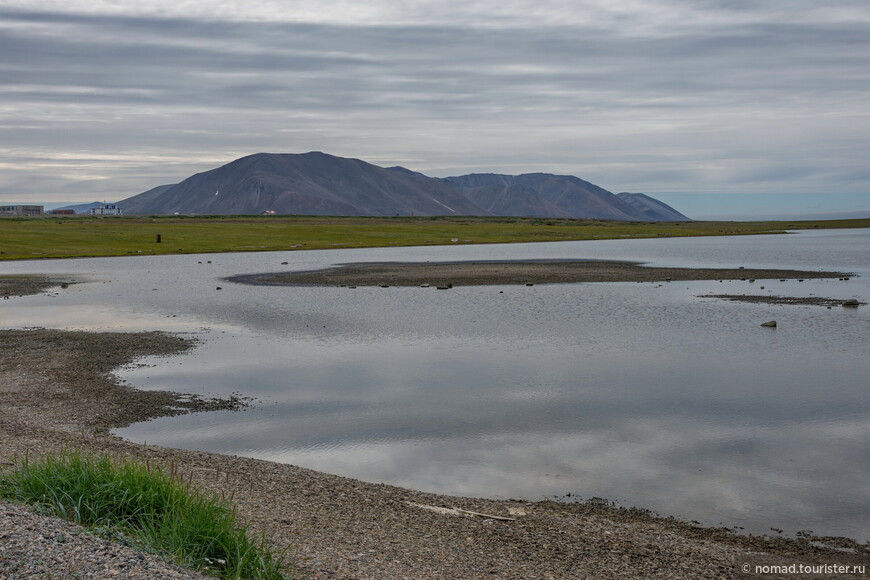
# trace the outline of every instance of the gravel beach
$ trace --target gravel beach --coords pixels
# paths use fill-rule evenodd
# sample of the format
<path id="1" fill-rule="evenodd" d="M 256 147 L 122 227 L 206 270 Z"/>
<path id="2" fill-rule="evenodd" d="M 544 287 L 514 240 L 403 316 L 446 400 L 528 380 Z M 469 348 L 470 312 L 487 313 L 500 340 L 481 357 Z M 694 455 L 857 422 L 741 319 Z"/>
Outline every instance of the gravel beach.
<path id="1" fill-rule="evenodd" d="M 107 430 L 163 414 L 204 411 L 217 408 L 244 409 L 244 400 L 201 400 L 164 392 L 141 392 L 118 383 L 111 370 L 147 355 L 177 356 L 192 346 L 189 340 L 162 333 L 105 333 L 36 329 L 0 331 L 0 467 L 13 470 L 25 458 L 72 448 L 175 465 L 199 487 L 229 498 L 254 532 L 262 532 L 280 549 L 286 548 L 295 565 L 292 575 L 297 578 L 366 579 L 731 578 L 786 578 L 794 576 L 741 574 L 743 564 L 870 564 L 870 547 L 847 539 L 752 537 L 717 528 L 704 528 L 636 509 L 617 508 L 603 501 L 579 503 L 503 501 L 443 496 L 334 476 L 299 467 L 239 457 L 134 444 L 110 435 Z M 0 578 L 201 578 L 162 562 L 159 558 L 93 536 L 65 522 L 28 513 L 17 506 L 0 503 Z M 858 575 L 807 574 L 800 578 L 869 577 Z"/>

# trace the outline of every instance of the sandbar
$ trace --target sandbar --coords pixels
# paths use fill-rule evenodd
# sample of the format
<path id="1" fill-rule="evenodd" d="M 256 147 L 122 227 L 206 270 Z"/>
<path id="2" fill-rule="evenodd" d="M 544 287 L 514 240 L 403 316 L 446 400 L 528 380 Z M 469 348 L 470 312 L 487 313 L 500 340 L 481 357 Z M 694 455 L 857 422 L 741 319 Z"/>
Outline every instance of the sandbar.
<path id="1" fill-rule="evenodd" d="M 342 264 L 324 269 L 295 272 L 273 272 L 232 277 L 228 279 L 238 283 L 283 285 L 352 286 L 374 285 L 385 286 L 416 286 L 427 285 L 435 287 L 478 285 L 502 285 L 611 282 L 651 282 L 705 280 L 844 278 L 851 274 L 832 271 L 808 271 L 784 269 L 724 268 L 677 268 L 651 267 L 636 262 L 585 260 L 533 260 L 527 261 L 403 262 L 377 262 Z"/>

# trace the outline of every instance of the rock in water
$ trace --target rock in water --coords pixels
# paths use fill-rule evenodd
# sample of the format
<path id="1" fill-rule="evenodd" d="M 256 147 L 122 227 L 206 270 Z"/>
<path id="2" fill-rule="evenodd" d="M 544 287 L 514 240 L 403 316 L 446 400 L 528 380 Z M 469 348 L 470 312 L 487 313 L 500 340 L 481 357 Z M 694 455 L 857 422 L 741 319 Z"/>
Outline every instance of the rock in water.
<path id="1" fill-rule="evenodd" d="M 761 324 L 760 326 L 773 328 L 777 327 L 777 323 L 774 319 L 774 321 L 769 321 Z"/>

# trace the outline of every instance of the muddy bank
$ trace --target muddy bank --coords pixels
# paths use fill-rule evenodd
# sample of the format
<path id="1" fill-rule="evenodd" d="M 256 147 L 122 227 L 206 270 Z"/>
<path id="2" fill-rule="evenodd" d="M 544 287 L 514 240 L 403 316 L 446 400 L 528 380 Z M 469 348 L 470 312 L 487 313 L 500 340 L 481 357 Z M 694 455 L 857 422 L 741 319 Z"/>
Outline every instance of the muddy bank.
<path id="1" fill-rule="evenodd" d="M 361 263 L 347 264 L 316 271 L 266 273 L 232 277 L 230 281 L 254 284 L 342 286 L 382 285 L 395 286 L 421 286 L 503 285 L 593 282 L 651 282 L 691 280 L 792 279 L 827 278 L 842 278 L 850 275 L 842 272 L 735 268 L 665 268 L 651 267 L 632 262 L 586 260 L 582 261 L 503 261 L 396 263 Z"/>

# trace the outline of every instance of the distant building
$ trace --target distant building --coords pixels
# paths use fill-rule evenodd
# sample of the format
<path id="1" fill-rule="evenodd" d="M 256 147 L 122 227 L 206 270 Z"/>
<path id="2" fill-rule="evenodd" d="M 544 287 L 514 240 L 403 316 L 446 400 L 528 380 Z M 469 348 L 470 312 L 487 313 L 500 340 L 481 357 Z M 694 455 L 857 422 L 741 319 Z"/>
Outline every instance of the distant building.
<path id="1" fill-rule="evenodd" d="M 0 215 L 23 216 L 34 216 L 43 215 L 44 211 L 44 206 L 40 205 L 6 205 L 4 206 L 0 206 Z"/>
<path id="2" fill-rule="evenodd" d="M 51 215 L 76 215 L 76 214 L 75 210 L 71 209 L 55 209 L 48 212 Z"/>
<path id="3" fill-rule="evenodd" d="M 89 210 L 90 215 L 122 215 L 122 210 L 115 204 L 102 204 Z"/>

